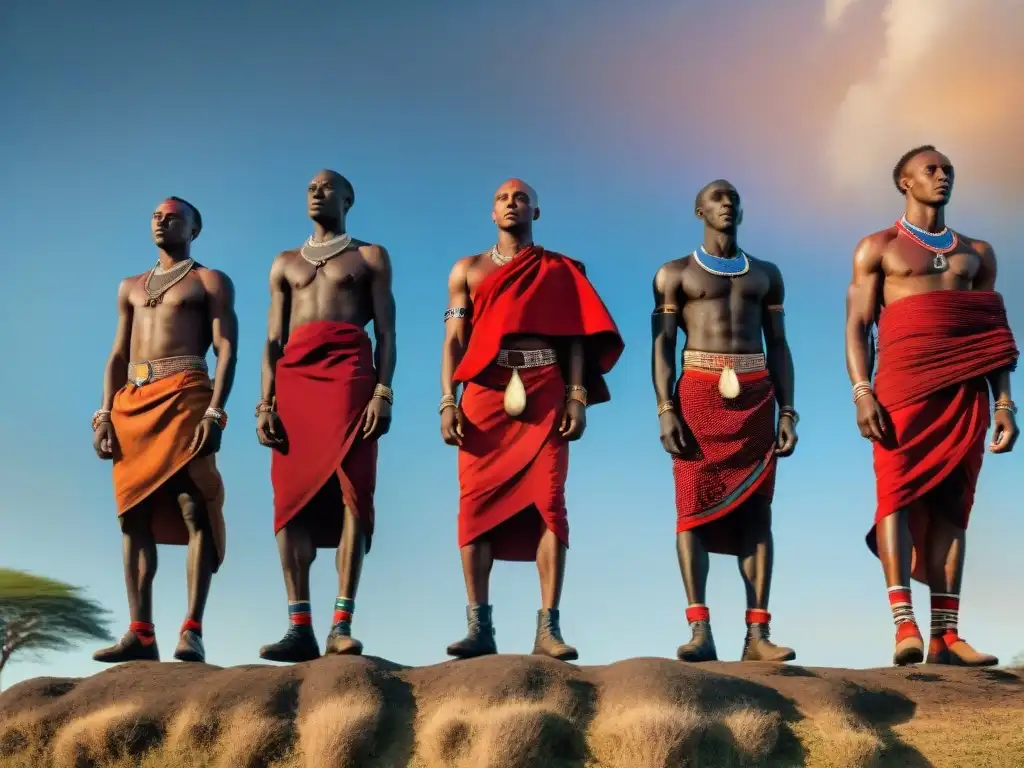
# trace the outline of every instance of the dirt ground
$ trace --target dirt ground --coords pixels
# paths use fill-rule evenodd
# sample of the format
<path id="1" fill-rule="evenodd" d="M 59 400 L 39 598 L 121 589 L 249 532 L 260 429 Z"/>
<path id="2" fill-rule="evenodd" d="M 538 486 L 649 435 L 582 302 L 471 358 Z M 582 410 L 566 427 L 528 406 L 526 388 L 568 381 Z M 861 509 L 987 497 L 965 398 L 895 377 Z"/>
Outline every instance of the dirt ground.
<path id="1" fill-rule="evenodd" d="M 533 656 L 502 655 L 409 669 L 375 657 L 326 658 L 294 666 L 252 665 L 229 668 L 175 663 L 125 664 L 82 679 L 36 678 L 0 692 L 0 768 L 158 767 L 265 768 L 399 767 L 422 768 L 675 768 L 682 766 L 875 766 L 992 768 L 1024 766 L 1024 674 L 1021 670 L 921 667 L 868 670 L 825 669 L 745 663 L 684 664 L 661 658 L 637 658 L 605 666 L 577 666 Z"/>

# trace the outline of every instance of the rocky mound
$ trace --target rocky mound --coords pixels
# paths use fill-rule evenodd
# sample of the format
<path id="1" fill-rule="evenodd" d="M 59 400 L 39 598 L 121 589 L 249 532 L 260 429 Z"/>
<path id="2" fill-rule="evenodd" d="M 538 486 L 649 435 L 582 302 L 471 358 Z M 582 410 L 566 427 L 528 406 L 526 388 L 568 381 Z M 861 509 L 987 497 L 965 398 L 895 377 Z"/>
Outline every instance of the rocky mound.
<path id="1" fill-rule="evenodd" d="M 455 768 L 675 768 L 679 766 L 874 766 L 1024 766 L 1024 677 L 1017 671 L 925 667 L 860 671 L 733 663 L 693 666 L 659 658 L 633 659 L 602 667 L 577 666 L 537 657 L 502 655 L 411 669 L 372 657 L 327 658 L 294 666 L 250 665 L 230 668 L 174 663 L 133 663 L 82 679 L 39 678 L 19 683 L 0 695 L 0 766 L 19 768 L 105 766 L 256 768 L 450 767 Z"/>

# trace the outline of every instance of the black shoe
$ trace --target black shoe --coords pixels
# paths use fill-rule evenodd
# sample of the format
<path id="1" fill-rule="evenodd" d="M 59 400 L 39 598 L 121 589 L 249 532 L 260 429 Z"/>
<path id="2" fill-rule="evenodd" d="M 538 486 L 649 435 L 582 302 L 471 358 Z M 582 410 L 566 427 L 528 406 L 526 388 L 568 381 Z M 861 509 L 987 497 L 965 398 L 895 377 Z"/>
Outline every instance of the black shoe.
<path id="1" fill-rule="evenodd" d="M 468 635 L 464 638 L 448 646 L 446 654 L 459 658 L 468 658 L 496 654 L 495 632 L 492 621 L 492 611 L 490 605 L 476 605 L 467 607 Z"/>
<path id="2" fill-rule="evenodd" d="M 132 630 L 128 630 L 117 644 L 97 651 L 92 656 L 94 661 L 105 663 L 118 663 L 132 661 L 160 661 L 155 635 L 145 638 L 138 635 Z"/>
<path id="3" fill-rule="evenodd" d="M 320 657 L 319 646 L 311 626 L 307 625 L 292 625 L 280 641 L 261 647 L 259 654 L 260 658 L 270 661 L 296 663 L 314 660 Z"/>

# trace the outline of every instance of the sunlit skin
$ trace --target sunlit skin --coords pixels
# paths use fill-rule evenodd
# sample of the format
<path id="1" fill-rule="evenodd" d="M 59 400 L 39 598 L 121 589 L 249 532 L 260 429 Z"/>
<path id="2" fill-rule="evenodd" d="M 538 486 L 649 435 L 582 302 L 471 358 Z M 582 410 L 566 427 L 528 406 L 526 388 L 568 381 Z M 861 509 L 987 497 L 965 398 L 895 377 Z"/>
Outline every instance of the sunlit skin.
<path id="1" fill-rule="evenodd" d="M 148 296 L 144 287 L 146 272 L 122 280 L 118 290 L 118 321 L 113 347 L 105 368 L 102 409 L 110 410 L 116 393 L 126 381 L 129 361 L 145 361 L 177 356 L 206 356 L 212 345 L 217 360 L 210 408 L 224 409 L 233 384 L 236 363 L 237 331 L 233 284 L 226 274 L 197 263 L 186 277 L 168 290 L 156 306 L 147 306 Z M 152 622 L 152 585 L 157 563 L 157 552 L 151 529 L 152 507 L 170 496 L 181 509 L 189 536 L 187 563 L 189 601 L 188 618 L 201 621 L 207 598 L 215 555 L 202 494 L 185 471 L 180 472 L 159 491 L 123 516 L 125 571 L 132 621 Z M 151 217 L 151 232 L 160 268 L 167 269 L 190 257 L 191 244 L 199 232 L 193 209 L 176 200 L 166 200 L 156 207 Z M 203 418 L 196 430 L 191 448 L 201 457 L 220 450 L 221 430 L 213 418 Z M 112 459 L 116 448 L 116 437 L 110 422 L 103 422 L 94 432 L 93 447 L 100 459 Z"/>
<path id="2" fill-rule="evenodd" d="M 847 294 L 846 333 L 846 362 L 851 383 L 870 381 L 874 363 L 871 330 L 882 307 L 907 296 L 941 290 L 996 290 L 997 257 L 990 243 L 958 233 L 958 247 L 946 255 L 949 267 L 942 271 L 932 268 L 934 254 L 905 237 L 898 237 L 895 225 L 861 239 L 853 253 L 853 276 Z M 923 151 L 907 161 L 898 184 L 905 197 L 905 216 L 911 224 L 931 232 L 940 232 L 945 226 L 945 209 L 952 193 L 955 174 L 950 159 L 938 151 Z M 963 572 L 966 532 L 937 517 L 930 522 L 927 565 L 929 585 L 934 592 L 959 594 Z M 911 542 L 906 509 L 885 518 L 877 527 L 878 550 L 888 587 L 909 584 L 911 565 Z M 885 413 L 873 395 L 866 395 L 856 403 L 856 419 L 861 435 L 872 442 L 884 439 L 888 429 Z M 1019 433 L 1011 411 L 997 410 L 993 417 L 994 428 L 989 450 L 997 454 L 1011 451 Z M 1009 371 L 1003 370 L 988 377 L 994 398 L 1011 398 Z"/>
<path id="3" fill-rule="evenodd" d="M 513 257 L 533 244 L 533 223 L 540 219 L 541 211 L 536 191 L 521 179 L 509 179 L 498 187 L 492 201 L 491 217 L 497 228 L 497 246 L 502 257 Z M 488 251 L 463 258 L 456 262 L 448 276 L 449 308 L 472 308 L 472 299 L 477 288 L 486 277 L 502 267 L 494 262 Z M 545 530 L 537 550 L 537 565 L 540 578 L 543 608 L 557 608 L 561 598 L 565 561 L 565 546 L 551 530 Z M 487 604 L 489 600 L 489 577 L 493 563 L 490 541 L 482 538 L 462 548 L 461 555 L 469 604 Z M 441 360 L 441 395 L 455 395 L 453 375 L 469 342 L 469 325 L 465 319 L 453 318 L 446 323 Z M 581 439 L 586 427 L 586 408 L 578 401 L 569 401 L 565 406 L 559 428 L 560 435 L 569 442 Z M 449 445 L 461 446 L 463 437 L 463 414 L 460 408 L 447 408 L 440 415 L 441 438 Z M 582 342 L 577 339 L 570 344 L 567 384 L 582 386 L 584 377 L 584 360 Z M 551 348 L 553 341 L 541 337 L 509 334 L 501 343 L 504 349 L 531 350 Z"/>
<path id="4" fill-rule="evenodd" d="M 275 370 L 291 331 L 310 322 L 329 321 L 351 323 L 363 328 L 372 321 L 375 335 L 374 362 L 378 383 L 391 387 L 397 359 L 395 323 L 396 319 L 390 255 L 385 247 L 353 238 L 348 250 L 326 262 L 319 270 L 303 258 L 298 247 L 278 254 L 271 266 L 267 339 L 264 349 L 260 399 L 270 404 L 275 396 Z M 307 212 L 313 226 L 313 240 L 324 241 L 346 233 L 346 217 L 354 202 L 354 190 L 338 172 L 323 169 L 312 178 L 307 188 Z M 277 538 L 289 601 L 309 600 L 309 569 L 317 554 L 310 533 L 296 517 L 277 534 Z M 342 539 L 336 556 L 340 595 L 356 598 L 365 550 L 365 534 L 354 511 L 345 507 Z M 391 406 L 385 399 L 372 398 L 363 417 L 363 438 L 375 441 L 389 432 L 391 423 Z M 260 444 L 278 451 L 285 445 L 285 433 L 275 412 L 263 412 L 257 419 L 257 437 Z"/>
<path id="5" fill-rule="evenodd" d="M 769 308 L 782 306 L 786 294 L 782 274 L 774 264 L 749 256 L 750 271 L 740 277 L 725 277 L 709 274 L 688 255 L 663 264 L 653 280 L 655 313 L 652 317 L 652 382 L 658 404 L 674 399 L 676 380 L 676 348 L 678 331 L 685 332 L 685 349 L 730 354 L 754 354 L 764 352 L 779 406 L 793 406 L 794 378 L 792 357 L 786 339 L 783 313 Z M 770 502 L 756 495 L 731 514 L 747 516 L 745 554 L 738 562 L 746 588 L 748 608 L 767 610 L 773 561 Z M 720 179 L 705 186 L 695 202 L 695 215 L 703 223 L 703 247 L 710 255 L 733 258 L 738 254 L 737 232 L 743 218 L 740 194 L 730 182 Z M 704 604 L 709 564 L 702 526 L 677 535 L 677 552 L 684 584 L 690 604 Z M 680 416 L 674 408 L 659 416 L 661 446 L 672 456 L 682 456 L 689 448 Z M 785 413 L 779 417 L 775 453 L 781 458 L 792 454 L 798 441 L 793 419 Z M 676 311 L 660 312 L 663 307 L 676 307 Z"/>

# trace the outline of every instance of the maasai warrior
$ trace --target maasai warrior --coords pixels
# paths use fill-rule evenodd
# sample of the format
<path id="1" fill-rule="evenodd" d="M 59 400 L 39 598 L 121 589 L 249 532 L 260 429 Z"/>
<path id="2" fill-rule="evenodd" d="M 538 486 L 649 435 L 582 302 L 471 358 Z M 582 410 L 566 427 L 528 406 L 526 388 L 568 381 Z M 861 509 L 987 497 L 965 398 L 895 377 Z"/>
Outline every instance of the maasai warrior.
<path id="1" fill-rule="evenodd" d="M 309 572 L 318 548 L 335 548 L 339 588 L 325 651 L 338 654 L 361 654 L 363 645 L 351 636 L 351 625 L 364 554 L 370 550 L 373 531 L 378 438 L 387 433 L 391 424 L 392 382 L 396 362 L 395 315 L 390 258 L 387 249 L 346 235 L 346 217 L 356 198 L 351 183 L 338 173 L 326 169 L 315 176 L 308 187 L 308 214 L 313 223 L 313 233 L 300 248 L 280 253 L 271 265 L 268 334 L 263 361 L 262 398 L 256 409 L 258 440 L 272 449 L 271 476 L 274 493 L 274 524 L 289 604 L 290 627 L 281 641 L 262 647 L 260 657 L 271 661 L 302 662 L 321 655 L 311 619 Z M 372 319 L 376 343 L 374 350 L 364 328 Z"/>
<path id="2" fill-rule="evenodd" d="M 460 259 L 450 273 L 445 339 L 442 352 L 440 417 L 442 439 L 459 447 L 460 504 L 458 538 L 468 598 L 468 636 L 448 647 L 447 654 L 463 658 L 497 653 L 489 594 L 489 577 L 494 560 L 536 561 L 540 579 L 541 601 L 533 652 L 564 660 L 577 659 L 577 651 L 562 639 L 559 610 L 569 532 L 564 492 L 569 460 L 569 443 L 581 438 L 586 426 L 586 406 L 608 401 L 610 397 L 604 378 L 623 352 L 623 343 L 611 316 L 585 275 L 583 264 L 533 244 L 533 223 L 541 215 L 535 190 L 520 180 L 510 180 L 501 185 L 493 199 L 492 219 L 497 227 L 497 244 L 486 252 Z M 460 403 L 455 395 L 459 383 L 465 385 Z"/>
<path id="3" fill-rule="evenodd" d="M 156 266 L 144 273 L 121 281 L 118 292 L 118 323 L 113 348 L 105 369 L 102 407 L 93 416 L 93 446 L 100 459 L 112 459 L 114 493 L 123 536 L 124 565 L 131 624 L 117 645 L 95 652 L 93 660 L 111 663 L 136 660 L 159 660 L 152 613 L 152 586 L 157 567 L 157 544 L 187 545 L 188 610 L 173 657 L 182 661 L 205 662 L 201 623 L 212 576 L 221 566 L 225 553 L 224 488 L 214 460 L 228 419 L 224 410 L 232 386 L 236 361 L 237 327 L 232 283 L 224 273 L 202 266 L 190 257 L 191 245 L 202 229 L 200 212 L 181 198 L 171 197 L 159 205 L 151 218 L 152 235 L 159 252 Z M 212 384 L 205 358 L 212 344 L 218 362 Z"/>
<path id="4" fill-rule="evenodd" d="M 896 629 L 894 665 L 918 663 L 924 659 L 924 643 L 912 610 L 910 578 L 929 585 L 931 593 L 931 635 L 927 657 L 929 663 L 981 666 L 997 664 L 996 657 L 977 651 L 958 635 L 958 613 L 965 552 L 965 535 L 984 452 L 985 434 L 990 423 L 989 386 L 995 399 L 992 453 L 1009 453 L 1017 437 L 1009 374 L 1019 356 L 1000 295 L 995 292 L 996 260 L 991 245 L 947 229 L 943 212 L 952 191 L 954 172 L 949 160 L 930 145 L 909 150 L 897 163 L 892 179 L 905 200 L 905 214 L 891 227 L 863 238 L 856 247 L 847 304 L 846 353 L 860 433 L 873 443 L 878 508 L 866 543 L 881 560 Z M 877 319 L 878 368 L 871 384 L 874 350 L 869 337 Z"/>
<path id="5" fill-rule="evenodd" d="M 678 558 L 689 605 L 686 612 L 693 639 L 677 648 L 678 659 L 696 662 L 718 659 L 705 600 L 710 553 L 736 555 L 746 590 L 746 636 L 741 658 L 750 661 L 787 661 L 795 658 L 794 651 L 770 642 L 768 605 L 773 563 L 772 507 L 776 458 L 791 455 L 797 443 L 793 364 L 784 329 L 784 282 L 777 266 L 751 256 L 737 246 L 737 230 L 743 218 L 739 194 L 731 183 L 719 179 L 705 186 L 695 198 L 695 214 L 704 224 L 703 244 L 691 254 L 666 263 L 657 271 L 653 284 L 655 307 L 652 317 L 652 373 L 663 448 L 672 456 L 676 493 Z M 680 379 L 674 389 L 677 329 L 686 334 Z"/>

